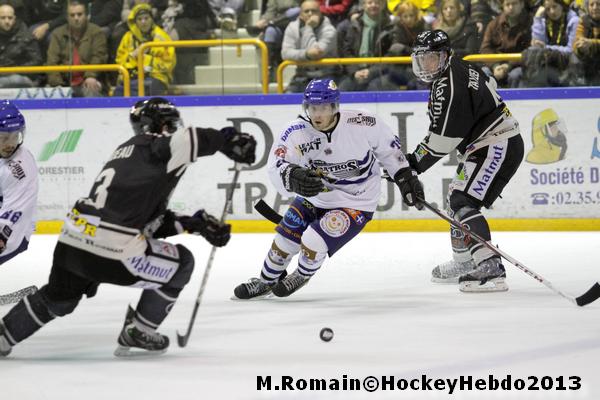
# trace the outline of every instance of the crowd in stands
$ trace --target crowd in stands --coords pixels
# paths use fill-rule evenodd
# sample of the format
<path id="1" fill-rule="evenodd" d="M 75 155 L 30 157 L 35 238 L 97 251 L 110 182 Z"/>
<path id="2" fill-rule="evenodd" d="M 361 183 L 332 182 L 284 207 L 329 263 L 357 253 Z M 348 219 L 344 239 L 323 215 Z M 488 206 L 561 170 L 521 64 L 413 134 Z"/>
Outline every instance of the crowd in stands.
<path id="1" fill-rule="evenodd" d="M 500 87 L 600 86 L 600 0 L 386 0 L 263 0 L 260 19 L 250 26 L 239 26 L 237 17 L 248 8 L 243 0 L 0 0 L 0 67 L 48 65 L 81 65 L 115 63 L 124 66 L 131 73 L 133 93 L 141 83 L 149 95 L 167 94 L 172 84 L 194 84 L 193 67 L 201 63 L 206 48 L 151 47 L 143 55 L 144 83 L 137 80 L 139 46 L 145 42 L 215 38 L 218 32 L 243 30 L 265 42 L 269 50 L 270 79 L 274 79 L 276 67 L 284 60 L 304 61 L 339 57 L 348 58 L 409 56 L 416 34 L 428 29 L 442 29 L 450 36 L 456 57 L 472 54 L 522 53 L 521 62 L 501 61 L 483 65 L 485 72 L 495 77 Z M 352 65 L 300 66 L 286 88 L 290 92 L 301 92 L 310 79 L 324 76 L 333 77 L 343 91 L 419 89 L 423 87 L 412 73 L 410 64 L 366 64 Z M 38 74 L 0 74 L 0 88 L 70 86 L 74 97 L 123 95 L 122 81 L 114 74 L 86 71 L 82 72 Z"/>

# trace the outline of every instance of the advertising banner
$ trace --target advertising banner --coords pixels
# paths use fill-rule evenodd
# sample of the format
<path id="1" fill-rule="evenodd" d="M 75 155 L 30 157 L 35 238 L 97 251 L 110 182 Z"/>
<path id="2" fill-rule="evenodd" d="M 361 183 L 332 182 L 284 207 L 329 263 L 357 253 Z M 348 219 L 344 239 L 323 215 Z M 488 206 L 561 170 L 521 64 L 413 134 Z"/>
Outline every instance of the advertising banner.
<path id="1" fill-rule="evenodd" d="M 508 96 L 507 104 L 520 125 L 525 144 L 525 158 L 519 170 L 498 201 L 486 214 L 492 218 L 517 219 L 574 218 L 599 218 L 600 211 L 600 89 L 579 99 L 560 95 L 555 98 L 543 93 L 537 98 L 530 93 L 522 100 L 515 95 Z M 69 102 L 69 107 L 48 105 L 38 108 L 29 101 L 23 111 L 27 121 L 25 144 L 34 154 L 39 168 L 40 190 L 37 220 L 59 220 L 80 196 L 86 196 L 102 166 L 116 146 L 133 135 L 128 120 L 128 107 L 134 100 L 124 99 L 120 102 L 82 103 L 81 109 Z M 236 97 L 229 97 L 227 105 L 223 105 L 222 98 L 216 98 L 213 105 L 204 103 L 197 105 L 190 99 L 172 98 L 180 108 L 185 125 L 219 128 L 232 125 L 255 136 L 258 142 L 257 162 L 242 171 L 234 196 L 232 220 L 250 220 L 263 219 L 253 209 L 253 203 L 262 198 L 281 214 L 290 200 L 278 194 L 270 182 L 266 172 L 266 162 L 275 137 L 284 134 L 287 123 L 301 113 L 300 96 L 244 96 L 236 103 Z M 171 208 L 182 213 L 191 213 L 200 207 L 218 215 L 224 204 L 225 194 L 230 188 L 232 162 L 219 153 L 213 156 L 201 158 L 187 170 L 171 200 Z M 426 94 L 422 93 L 406 99 L 390 97 L 378 102 L 364 101 L 365 96 L 342 98 L 342 108 L 365 110 L 376 114 L 396 132 L 405 151 L 413 151 L 428 131 Z M 458 166 L 457 154 L 452 153 L 421 176 L 427 199 L 444 208 L 447 188 Z M 431 219 L 430 213 L 408 208 L 401 203 L 398 188 L 382 179 L 382 195 L 375 218 L 384 220 Z"/>

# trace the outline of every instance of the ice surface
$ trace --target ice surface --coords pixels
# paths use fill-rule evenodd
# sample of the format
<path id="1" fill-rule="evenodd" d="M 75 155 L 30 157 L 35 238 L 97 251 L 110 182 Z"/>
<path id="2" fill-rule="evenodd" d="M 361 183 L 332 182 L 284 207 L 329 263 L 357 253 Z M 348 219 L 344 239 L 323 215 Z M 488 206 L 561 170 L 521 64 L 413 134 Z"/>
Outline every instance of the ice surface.
<path id="1" fill-rule="evenodd" d="M 123 399 L 310 399 L 449 398 L 448 391 L 314 392 L 257 390 L 257 376 L 273 375 L 273 385 L 285 374 L 296 379 L 376 376 L 454 378 L 464 375 L 487 379 L 489 373 L 501 379 L 510 374 L 515 378 L 563 376 L 564 386 L 569 386 L 568 376 L 581 376 L 582 389 L 575 391 L 456 392 L 451 398 L 600 399 L 600 301 L 583 308 L 576 307 L 519 270 L 507 265 L 509 291 L 505 293 L 461 294 L 455 285 L 440 285 L 429 282 L 431 268 L 450 256 L 447 233 L 363 233 L 326 263 L 309 284 L 289 298 L 244 302 L 230 300 L 234 286 L 257 274 L 273 236 L 265 234 L 236 234 L 226 248 L 218 251 L 192 336 L 185 350 L 175 346 L 175 330 L 185 330 L 211 247 L 199 237 L 183 236 L 173 239 L 190 247 L 196 256 L 196 273 L 161 330 L 172 337 L 172 346 L 166 355 L 144 360 L 116 360 L 112 355 L 128 303 L 136 304 L 140 290 L 104 285 L 93 300 L 84 299 L 73 315 L 53 321 L 32 337 L 14 348 L 9 358 L 0 360 L 0 399 L 118 400 Z M 507 252 L 569 294 L 580 295 L 600 278 L 600 233 L 557 233 L 496 232 L 493 239 Z M 5 293 L 32 284 L 43 285 L 48 275 L 56 236 L 34 236 L 28 251 L 0 267 L 0 292 Z M 335 338 L 327 344 L 319 339 L 319 330 L 326 326 L 334 329 Z M 5 314 L 10 307 L 0 307 L 0 314 Z"/>

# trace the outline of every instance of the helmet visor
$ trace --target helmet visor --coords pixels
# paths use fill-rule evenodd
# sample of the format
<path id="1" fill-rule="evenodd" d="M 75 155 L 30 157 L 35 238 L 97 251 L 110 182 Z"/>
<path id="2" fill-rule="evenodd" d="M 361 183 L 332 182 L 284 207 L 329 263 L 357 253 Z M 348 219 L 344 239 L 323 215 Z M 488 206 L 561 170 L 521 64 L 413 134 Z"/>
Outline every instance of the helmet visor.
<path id="1" fill-rule="evenodd" d="M 24 128 L 18 131 L 8 132 L 4 132 L 0 133 L 0 157 L 7 158 L 11 156 L 23 142 Z"/>
<path id="2" fill-rule="evenodd" d="M 338 103 L 309 104 L 305 103 L 303 105 L 304 111 L 306 115 L 310 120 L 315 128 L 321 130 L 326 129 L 333 123 L 335 116 L 338 111 Z"/>
<path id="3" fill-rule="evenodd" d="M 444 70 L 447 62 L 448 57 L 446 51 L 428 51 L 424 52 L 412 53 L 412 65 L 414 74 L 420 79 L 425 82 L 432 82 L 439 77 Z"/>

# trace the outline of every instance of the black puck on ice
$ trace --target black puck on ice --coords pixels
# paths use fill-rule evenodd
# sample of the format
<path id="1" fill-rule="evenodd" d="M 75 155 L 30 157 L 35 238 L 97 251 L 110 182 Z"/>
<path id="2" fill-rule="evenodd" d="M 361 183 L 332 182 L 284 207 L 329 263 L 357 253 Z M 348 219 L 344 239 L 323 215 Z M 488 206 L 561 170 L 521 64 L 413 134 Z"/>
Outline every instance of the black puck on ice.
<path id="1" fill-rule="evenodd" d="M 322 341 L 328 342 L 332 340 L 334 336 L 332 329 L 325 327 L 326 328 L 322 328 L 320 332 L 320 337 Z"/>

